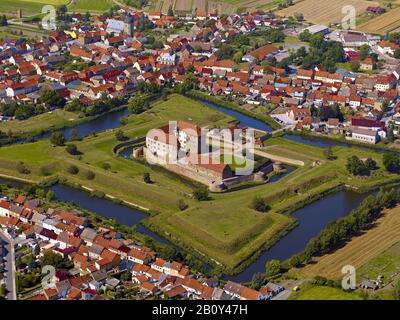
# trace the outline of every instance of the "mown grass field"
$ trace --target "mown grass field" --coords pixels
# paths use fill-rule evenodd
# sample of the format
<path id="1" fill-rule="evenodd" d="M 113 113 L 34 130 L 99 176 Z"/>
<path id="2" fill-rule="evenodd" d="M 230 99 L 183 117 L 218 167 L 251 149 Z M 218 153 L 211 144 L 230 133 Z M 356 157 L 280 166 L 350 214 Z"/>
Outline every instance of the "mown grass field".
<path id="1" fill-rule="evenodd" d="M 319 258 L 315 259 L 315 263 L 308 265 L 300 270 L 307 276 L 319 275 L 331 279 L 337 279 L 341 277 L 341 268 L 346 265 L 351 265 L 357 268 L 357 274 L 361 277 L 368 275 L 372 276 L 374 272 L 367 272 L 374 270 L 376 274 L 375 278 L 385 270 L 385 264 L 387 263 L 386 256 L 378 259 L 380 267 L 378 268 L 371 267 L 369 261 L 377 257 L 395 244 L 400 242 L 400 235 L 399 231 L 400 225 L 400 206 L 384 211 L 382 217 L 377 220 L 374 226 L 363 234 L 354 238 L 343 247 L 330 254 L 325 255 Z"/>
<path id="2" fill-rule="evenodd" d="M 311 287 L 302 288 L 297 292 L 291 294 L 289 298 L 291 300 L 363 300 L 357 293 L 350 292 L 346 292 L 340 289 L 331 287 L 323 286 L 309 286 Z"/>
<path id="3" fill-rule="evenodd" d="M 41 173 L 40 167 L 46 166 L 53 175 L 68 179 L 69 182 L 79 184 L 136 204 L 149 209 L 154 213 L 145 223 L 162 234 L 176 242 L 207 255 L 232 270 L 250 257 L 261 248 L 269 245 L 278 240 L 287 229 L 293 226 L 294 220 L 289 216 L 279 213 L 287 210 L 297 203 L 319 195 L 326 190 L 343 183 L 356 187 L 373 185 L 398 178 L 393 175 L 389 175 L 380 169 L 370 177 L 364 178 L 349 177 L 344 167 L 347 157 L 355 154 L 361 157 L 373 157 L 381 167 L 381 154 L 357 148 L 339 147 L 332 148 L 338 160 L 328 161 L 323 159 L 322 149 L 282 138 L 273 138 L 267 141 L 266 146 L 271 152 L 304 159 L 305 165 L 283 178 L 279 182 L 254 185 L 223 194 L 211 194 L 211 201 L 198 202 L 191 197 L 194 185 L 183 178 L 161 169 L 152 168 L 143 161 L 135 161 L 116 157 L 111 150 L 117 143 L 114 130 L 87 137 L 75 143 L 83 155 L 75 156 L 68 155 L 64 147 L 52 147 L 47 140 L 27 144 L 4 147 L 0 149 L 0 173 L 36 180 L 41 180 L 45 178 Z M 177 95 L 172 95 L 166 101 L 160 100 L 154 103 L 151 109 L 140 115 L 130 115 L 122 129 L 130 139 L 144 136 L 150 129 L 167 124 L 169 120 L 181 120 L 192 121 L 201 126 L 217 126 L 226 127 L 236 123 L 235 119 L 190 99 Z M 251 208 L 252 199 L 256 196 L 266 197 L 284 191 L 289 187 L 307 182 L 311 179 L 328 176 L 327 180 L 302 192 L 270 203 L 271 210 L 266 213 L 257 212 Z M 31 171 L 29 175 L 19 174 L 16 170 L 16 163 L 22 160 Z M 72 163 L 81 169 L 78 175 L 67 174 L 67 169 Z M 190 207 L 184 211 L 178 211 L 177 199 L 183 199 Z M 143 179 L 144 172 L 150 172 L 154 184 L 144 184 Z M 84 173 L 89 170 L 93 171 L 96 175 L 94 180 L 87 180 Z M 317 158 L 322 164 L 318 166 L 311 165 Z M 105 162 L 111 166 L 110 170 L 102 169 Z M 331 172 L 337 172 L 336 176 L 331 176 Z"/>
<path id="4" fill-rule="evenodd" d="M 8 132 L 11 130 L 14 135 L 38 133 L 43 130 L 48 130 L 52 128 L 56 128 L 70 124 L 76 123 L 79 119 L 78 114 L 59 109 L 54 111 L 42 114 L 28 119 L 23 121 L 15 120 L 10 121 L 0 122 L 0 130 L 3 132 Z"/>

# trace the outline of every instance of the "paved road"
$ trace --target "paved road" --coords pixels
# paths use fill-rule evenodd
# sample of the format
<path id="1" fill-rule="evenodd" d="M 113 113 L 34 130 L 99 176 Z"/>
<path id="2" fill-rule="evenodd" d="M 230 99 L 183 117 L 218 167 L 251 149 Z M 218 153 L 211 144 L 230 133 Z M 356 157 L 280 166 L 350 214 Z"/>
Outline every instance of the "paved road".
<path id="1" fill-rule="evenodd" d="M 7 253 L 5 257 L 6 262 L 5 263 L 5 270 L 6 268 L 5 279 L 6 287 L 8 291 L 7 300 L 17 300 L 16 292 L 15 265 L 15 257 L 14 244 L 12 239 L 10 239 L 0 228 L 0 238 L 5 242 L 5 246 Z"/>

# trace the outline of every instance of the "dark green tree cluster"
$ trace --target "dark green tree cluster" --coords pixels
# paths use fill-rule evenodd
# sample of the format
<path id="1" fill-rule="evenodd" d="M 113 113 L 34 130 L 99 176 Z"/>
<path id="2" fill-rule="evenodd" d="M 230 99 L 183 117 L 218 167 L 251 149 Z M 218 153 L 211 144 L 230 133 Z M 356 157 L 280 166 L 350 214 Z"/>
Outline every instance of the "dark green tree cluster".
<path id="1" fill-rule="evenodd" d="M 57 269 L 71 269 L 73 266 L 73 262 L 68 259 L 64 258 L 58 254 L 55 253 L 50 251 L 46 251 L 40 259 L 40 263 L 42 267 L 48 265 L 52 266 Z"/>
<path id="2" fill-rule="evenodd" d="M 311 69 L 321 64 L 325 70 L 332 73 L 336 71 L 336 63 L 345 61 L 343 46 L 340 42 L 325 40 L 323 35 L 319 34 L 312 35 L 306 30 L 299 35 L 299 40 L 309 43 L 310 47 L 308 51 L 304 48 L 300 48 L 289 56 L 281 61 L 280 64 L 282 66 L 293 63 L 305 69 Z"/>
<path id="3" fill-rule="evenodd" d="M 386 170 L 392 173 L 399 173 L 400 171 L 400 157 L 398 153 L 396 152 L 388 152 L 383 155 L 383 164 Z"/>
<path id="4" fill-rule="evenodd" d="M 367 175 L 369 171 L 368 170 L 364 162 L 356 156 L 355 155 L 347 159 L 347 161 L 346 168 L 349 173 L 355 176 L 366 175 Z"/>
<path id="5" fill-rule="evenodd" d="M 0 26 L 3 27 L 8 25 L 8 23 L 7 19 L 5 15 L 2 15 L 0 18 Z"/>
<path id="6" fill-rule="evenodd" d="M 40 101 L 43 103 L 48 107 L 56 107 L 60 108 L 64 107 L 66 101 L 57 91 L 51 90 L 44 90 L 41 92 Z"/>

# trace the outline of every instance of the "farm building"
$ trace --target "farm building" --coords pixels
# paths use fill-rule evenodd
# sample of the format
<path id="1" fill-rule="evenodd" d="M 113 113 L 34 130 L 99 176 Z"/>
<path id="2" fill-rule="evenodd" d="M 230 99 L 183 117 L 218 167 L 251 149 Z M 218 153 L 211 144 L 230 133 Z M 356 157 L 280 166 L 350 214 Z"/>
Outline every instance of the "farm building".
<path id="1" fill-rule="evenodd" d="M 369 13 L 374 14 L 382 14 L 386 12 L 386 10 L 384 8 L 380 7 L 369 7 L 365 10 Z"/>
<path id="2" fill-rule="evenodd" d="M 303 31 L 308 30 L 310 34 L 321 34 L 325 35 L 329 33 L 330 33 L 330 29 L 326 26 L 324 25 L 313 25 L 307 28 Z"/>

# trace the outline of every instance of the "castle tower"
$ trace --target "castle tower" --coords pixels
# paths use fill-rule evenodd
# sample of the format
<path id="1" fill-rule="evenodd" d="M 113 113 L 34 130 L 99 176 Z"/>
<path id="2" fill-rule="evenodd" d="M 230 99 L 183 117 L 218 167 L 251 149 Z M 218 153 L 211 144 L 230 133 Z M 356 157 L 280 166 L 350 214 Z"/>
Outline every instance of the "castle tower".
<path id="1" fill-rule="evenodd" d="M 17 18 L 21 19 L 22 17 L 23 19 L 22 9 L 21 8 L 17 10 Z"/>

